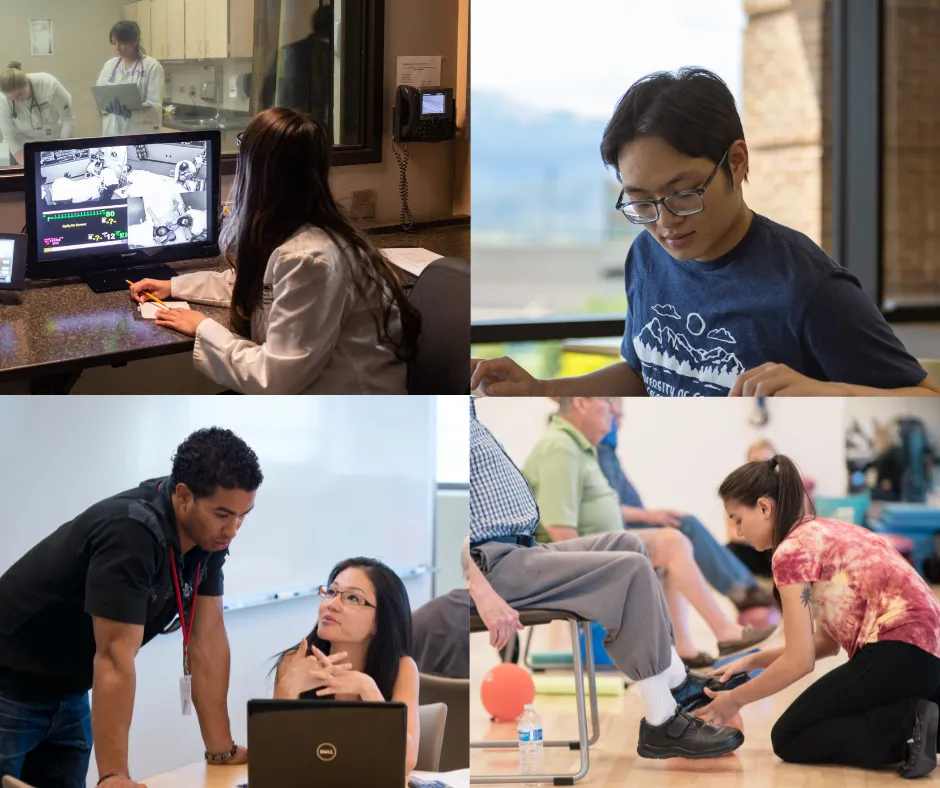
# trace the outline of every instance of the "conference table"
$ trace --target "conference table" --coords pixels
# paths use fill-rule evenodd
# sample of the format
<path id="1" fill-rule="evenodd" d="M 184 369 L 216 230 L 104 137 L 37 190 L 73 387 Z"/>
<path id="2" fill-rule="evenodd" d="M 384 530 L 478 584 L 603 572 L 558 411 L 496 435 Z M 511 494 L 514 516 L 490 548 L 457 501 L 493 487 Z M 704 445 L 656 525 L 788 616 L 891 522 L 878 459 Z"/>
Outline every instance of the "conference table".
<path id="1" fill-rule="evenodd" d="M 142 781 L 149 788 L 238 788 L 247 784 L 248 774 L 248 766 L 207 766 L 203 761 Z M 423 772 L 414 772 L 413 776 L 440 780 L 453 788 L 469 788 L 469 768 L 456 771 L 443 773 Z"/>

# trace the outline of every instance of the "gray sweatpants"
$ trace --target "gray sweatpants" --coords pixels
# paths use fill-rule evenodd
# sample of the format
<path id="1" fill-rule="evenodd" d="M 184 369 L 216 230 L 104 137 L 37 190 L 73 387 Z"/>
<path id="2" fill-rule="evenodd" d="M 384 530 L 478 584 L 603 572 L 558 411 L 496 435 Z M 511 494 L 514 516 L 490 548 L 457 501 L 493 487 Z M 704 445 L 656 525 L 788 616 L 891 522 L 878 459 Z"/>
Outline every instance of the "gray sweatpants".
<path id="1" fill-rule="evenodd" d="M 486 543 L 471 550 L 471 556 L 495 591 L 515 609 L 547 609 L 571 612 L 598 622 L 606 632 L 605 648 L 614 664 L 631 680 L 638 681 L 660 674 L 670 666 L 674 634 L 671 619 L 660 583 L 640 539 L 633 533 L 620 531 L 530 547 L 494 542 Z"/>

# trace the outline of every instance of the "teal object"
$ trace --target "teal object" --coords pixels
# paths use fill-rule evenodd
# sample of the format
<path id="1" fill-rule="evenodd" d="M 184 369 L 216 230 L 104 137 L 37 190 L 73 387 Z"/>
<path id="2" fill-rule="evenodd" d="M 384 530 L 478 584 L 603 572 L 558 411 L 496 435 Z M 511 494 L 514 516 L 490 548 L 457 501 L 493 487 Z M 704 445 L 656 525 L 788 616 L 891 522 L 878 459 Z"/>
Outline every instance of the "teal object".
<path id="1" fill-rule="evenodd" d="M 821 518 L 839 520 L 866 527 L 867 516 L 871 501 L 869 493 L 855 495 L 836 497 L 830 497 L 816 496 L 813 501 L 817 516 Z"/>
<path id="2" fill-rule="evenodd" d="M 603 644 L 605 632 L 601 626 L 596 622 L 591 622 L 591 633 L 594 661 L 596 667 L 613 666 L 613 663 L 606 651 Z M 582 659 L 586 660 L 586 653 L 583 632 L 580 639 Z"/>
<path id="3" fill-rule="evenodd" d="M 573 655 L 569 652 L 530 652 L 529 656 L 529 660 L 532 665 L 540 667 L 559 666 L 571 666 L 573 663 Z"/>

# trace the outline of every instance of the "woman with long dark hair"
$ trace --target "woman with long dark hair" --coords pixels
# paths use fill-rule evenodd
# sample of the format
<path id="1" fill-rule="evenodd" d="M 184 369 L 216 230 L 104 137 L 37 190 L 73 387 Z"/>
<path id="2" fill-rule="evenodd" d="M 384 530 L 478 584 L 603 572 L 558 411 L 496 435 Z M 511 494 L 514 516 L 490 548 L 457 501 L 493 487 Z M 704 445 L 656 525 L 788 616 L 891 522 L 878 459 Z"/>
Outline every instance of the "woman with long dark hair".
<path id="1" fill-rule="evenodd" d="M 106 61 L 97 80 L 97 85 L 131 83 L 137 87 L 143 107 L 132 111 L 115 100 L 102 115 L 102 136 L 109 136 L 152 133 L 161 129 L 163 113 L 164 70 L 159 61 L 147 54 L 141 44 L 141 29 L 135 21 L 123 20 L 114 24 L 110 30 L 109 37 L 115 56 Z"/>
<path id="2" fill-rule="evenodd" d="M 254 118 L 242 136 L 232 192 L 232 213 L 223 226 L 220 245 L 231 267 L 227 272 L 195 272 L 164 281 L 144 279 L 131 286 L 132 297 L 141 302 L 145 290 L 161 298 L 175 297 L 198 303 L 230 307 L 230 329 L 193 310 L 160 310 L 156 323 L 195 337 L 194 366 L 217 383 L 243 393 L 322 394 L 406 393 L 406 362 L 415 356 L 421 318 L 411 305 L 391 264 L 345 219 L 336 204 L 328 183 L 331 141 L 325 129 L 308 115 L 280 106 L 263 112 Z"/>
<path id="3" fill-rule="evenodd" d="M 330 573 L 328 583 L 320 588 L 321 600 L 317 624 L 300 643 L 279 654 L 275 678 L 275 698 L 289 699 L 331 697 L 338 700 L 393 701 L 407 703 L 407 731 L 406 774 L 416 768 L 419 739 L 418 708 L 419 672 L 412 655 L 412 625 L 410 603 L 402 580 L 383 563 L 369 558 L 358 557 L 339 562 Z"/>
<path id="4" fill-rule="evenodd" d="M 840 521 L 816 518 L 796 464 L 779 454 L 766 461 L 748 463 L 730 474 L 718 489 L 728 515 L 742 537 L 759 550 L 773 550 L 774 592 L 782 608 L 786 646 L 753 653 L 712 673 L 723 680 L 735 673 L 763 667 L 763 674 L 734 689 L 716 694 L 706 690 L 713 701 L 700 712 L 707 721 L 720 725 L 745 705 L 775 694 L 812 672 L 817 660 L 847 650 L 848 662 L 828 672 L 802 693 L 775 723 L 771 735 L 774 752 L 786 762 L 811 764 L 830 763 L 874 769 L 897 765 L 902 778 L 920 777 L 935 769 L 940 691 L 940 603 L 925 582 L 886 540 L 867 529 Z"/>

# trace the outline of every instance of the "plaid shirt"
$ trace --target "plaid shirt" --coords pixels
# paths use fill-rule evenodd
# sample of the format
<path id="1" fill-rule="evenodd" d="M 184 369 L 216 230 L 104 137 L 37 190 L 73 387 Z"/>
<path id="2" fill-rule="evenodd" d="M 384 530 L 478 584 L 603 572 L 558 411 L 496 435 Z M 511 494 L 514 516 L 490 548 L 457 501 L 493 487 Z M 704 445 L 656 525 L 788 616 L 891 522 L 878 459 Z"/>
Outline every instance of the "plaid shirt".
<path id="1" fill-rule="evenodd" d="M 509 458 L 504 449 L 492 435 L 477 419 L 474 403 L 470 400 L 470 542 L 480 542 L 497 537 L 532 534 L 539 520 L 539 511 L 534 497 L 522 474 Z"/>

